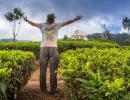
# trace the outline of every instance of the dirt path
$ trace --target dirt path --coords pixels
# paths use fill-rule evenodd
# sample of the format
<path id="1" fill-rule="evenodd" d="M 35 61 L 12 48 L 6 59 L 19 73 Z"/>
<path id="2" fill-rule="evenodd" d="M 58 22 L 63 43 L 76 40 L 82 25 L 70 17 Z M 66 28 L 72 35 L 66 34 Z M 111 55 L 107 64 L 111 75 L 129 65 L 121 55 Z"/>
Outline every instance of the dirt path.
<path id="1" fill-rule="evenodd" d="M 19 93 L 18 98 L 17 100 L 70 100 L 66 91 L 64 87 L 64 83 L 63 80 L 58 80 L 58 86 L 59 92 L 55 95 L 51 95 L 47 93 L 43 93 L 40 91 L 39 82 L 39 62 L 37 62 L 36 65 L 37 68 L 33 73 L 30 80 L 29 80 L 27 84 L 21 92 Z M 50 89 L 49 82 L 50 77 L 48 76 L 50 75 L 49 68 L 47 70 L 47 84 L 48 90 Z M 59 74 L 58 77 L 59 79 Z"/>

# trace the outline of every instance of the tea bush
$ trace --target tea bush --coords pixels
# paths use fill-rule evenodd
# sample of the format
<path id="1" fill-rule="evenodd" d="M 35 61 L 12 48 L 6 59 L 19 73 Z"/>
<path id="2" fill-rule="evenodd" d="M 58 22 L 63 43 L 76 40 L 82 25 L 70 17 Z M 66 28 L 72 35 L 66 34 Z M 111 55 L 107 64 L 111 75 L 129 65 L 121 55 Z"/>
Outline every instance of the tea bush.
<path id="1" fill-rule="evenodd" d="M 103 49 L 91 48 L 93 49 L 85 48 L 87 49 L 82 49 L 70 50 L 65 52 L 61 54 L 61 63 L 60 61 L 61 67 L 61 68 L 57 71 L 63 75 L 64 79 L 66 85 L 70 91 L 72 95 L 72 99 L 75 100 L 130 100 L 130 95 L 129 91 L 130 83 L 130 50 L 123 50 L 114 48 L 108 49 Z"/>
<path id="2" fill-rule="evenodd" d="M 98 41 L 92 40 L 85 41 L 81 40 L 59 40 L 58 43 L 58 49 L 60 53 L 61 53 L 69 49 L 84 48 L 84 47 L 91 48 L 95 47 L 100 48 L 119 48 L 119 45 L 116 44 L 111 42 Z M 40 48 L 40 42 L 11 42 L 7 43 L 8 42 L 4 43 L 0 43 L 0 50 L 13 50 L 11 49 L 16 50 L 29 51 L 33 52 L 36 56 L 38 59 Z"/>
<path id="3" fill-rule="evenodd" d="M 0 100 L 7 100 L 7 96 L 9 98 L 15 97 L 13 96 L 16 96 L 17 92 L 26 84 L 31 75 L 31 74 L 35 67 L 34 68 L 34 63 L 35 57 L 33 53 L 29 52 L 25 52 L 18 50 L 16 51 L 12 50 L 8 51 L 10 50 L 4 51 L 6 50 L 0 50 Z"/>
<path id="4" fill-rule="evenodd" d="M 122 46 L 123 49 L 130 50 L 130 46 Z"/>

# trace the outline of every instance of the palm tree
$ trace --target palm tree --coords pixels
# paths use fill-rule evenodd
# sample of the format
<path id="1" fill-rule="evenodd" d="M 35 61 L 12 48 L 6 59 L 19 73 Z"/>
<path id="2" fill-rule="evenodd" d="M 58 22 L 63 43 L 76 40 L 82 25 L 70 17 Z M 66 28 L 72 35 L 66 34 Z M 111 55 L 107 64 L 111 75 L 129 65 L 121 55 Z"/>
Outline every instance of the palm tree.
<path id="1" fill-rule="evenodd" d="M 13 34 L 13 42 L 15 42 L 17 36 L 18 36 L 21 24 L 21 18 L 23 15 L 23 14 L 19 8 L 14 8 L 13 12 L 7 12 L 5 15 L 5 17 L 8 21 L 13 23 L 12 36 Z M 18 22 L 18 29 L 16 29 L 17 27 L 16 28 L 17 24 L 16 22 Z"/>
<path id="2" fill-rule="evenodd" d="M 125 17 L 125 19 L 124 17 L 122 22 L 124 29 L 127 29 L 129 34 L 130 26 L 130 19 L 127 18 L 129 17 Z"/>

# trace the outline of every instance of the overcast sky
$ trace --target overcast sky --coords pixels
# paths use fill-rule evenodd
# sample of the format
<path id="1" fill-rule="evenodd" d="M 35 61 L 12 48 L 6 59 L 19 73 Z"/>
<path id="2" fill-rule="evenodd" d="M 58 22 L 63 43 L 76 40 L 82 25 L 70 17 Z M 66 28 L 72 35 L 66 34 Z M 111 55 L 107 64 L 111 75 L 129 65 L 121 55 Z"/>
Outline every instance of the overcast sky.
<path id="1" fill-rule="evenodd" d="M 7 21 L 4 17 L 5 13 L 6 13 L 13 10 L 13 8 L 20 8 L 25 14 L 25 15 L 29 17 L 27 18 L 35 22 L 45 22 L 46 20 L 46 15 L 49 13 L 55 13 L 56 15 L 56 21 L 58 22 L 62 22 L 66 20 L 70 19 L 76 16 L 77 15 L 82 15 L 83 19 L 68 26 L 66 26 L 60 29 L 58 37 L 62 39 L 65 34 L 71 35 L 75 30 L 79 29 L 86 33 L 87 34 L 91 34 L 97 32 L 101 32 L 100 24 L 105 24 L 107 29 L 112 33 L 124 32 L 123 28 L 122 27 L 122 21 L 123 17 L 127 16 L 130 17 L 130 0 L 0 0 L 0 39 L 3 38 L 10 38 L 13 36 L 11 35 L 12 29 L 12 24 Z M 29 25 L 22 20 L 22 24 L 19 35 L 18 35 L 17 39 L 21 40 L 25 40 L 40 41 L 42 35 L 39 29 Z"/>

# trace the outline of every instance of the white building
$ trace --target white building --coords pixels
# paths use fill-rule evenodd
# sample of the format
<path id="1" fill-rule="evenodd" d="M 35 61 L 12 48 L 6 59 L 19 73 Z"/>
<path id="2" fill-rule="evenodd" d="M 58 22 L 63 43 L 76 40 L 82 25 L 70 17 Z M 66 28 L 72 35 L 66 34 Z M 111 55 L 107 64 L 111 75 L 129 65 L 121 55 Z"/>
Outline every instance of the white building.
<path id="1" fill-rule="evenodd" d="M 81 31 L 82 30 L 77 30 L 73 33 L 72 33 L 70 38 L 73 39 L 82 39 L 87 40 L 87 38 L 86 35 L 88 34 L 84 34 L 86 33 Z"/>

